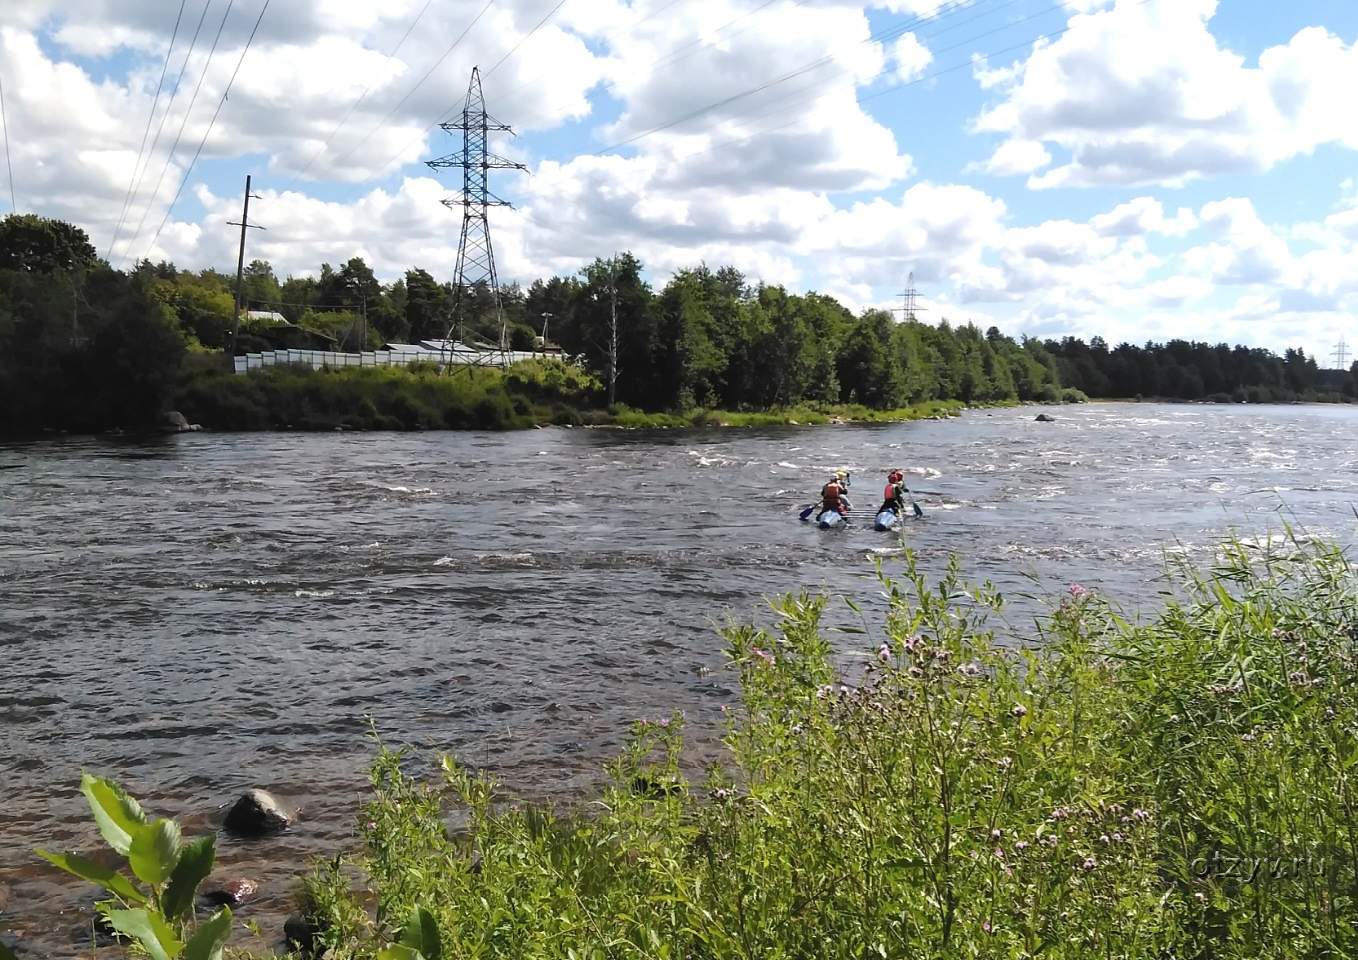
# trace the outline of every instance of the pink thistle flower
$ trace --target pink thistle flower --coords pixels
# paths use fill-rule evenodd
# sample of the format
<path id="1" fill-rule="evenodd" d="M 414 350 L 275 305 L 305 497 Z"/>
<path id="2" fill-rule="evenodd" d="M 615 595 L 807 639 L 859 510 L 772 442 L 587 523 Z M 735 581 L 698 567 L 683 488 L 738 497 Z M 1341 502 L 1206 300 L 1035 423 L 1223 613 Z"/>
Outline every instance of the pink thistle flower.
<path id="1" fill-rule="evenodd" d="M 757 647 L 752 648 L 752 654 L 760 659 L 766 664 L 770 666 L 776 664 L 776 659 L 772 654 Z"/>
<path id="2" fill-rule="evenodd" d="M 891 652 L 889 646 L 884 641 L 879 648 L 877 656 L 879 661 L 885 663 L 891 659 Z"/>
<path id="3" fill-rule="evenodd" d="M 1027 850 L 1030 845 L 1027 841 L 1018 841 L 1014 847 L 1015 851 L 1021 853 Z"/>
<path id="4" fill-rule="evenodd" d="M 1089 872 L 1097 868 L 1098 864 L 1096 857 L 1090 856 L 1085 858 L 1081 865 L 1081 869 L 1086 872 Z"/>
<path id="5" fill-rule="evenodd" d="M 1016 704 L 1011 710 L 1011 714 L 1016 718 L 1020 719 L 1027 715 L 1028 711 L 1024 705 L 1020 704 Z"/>

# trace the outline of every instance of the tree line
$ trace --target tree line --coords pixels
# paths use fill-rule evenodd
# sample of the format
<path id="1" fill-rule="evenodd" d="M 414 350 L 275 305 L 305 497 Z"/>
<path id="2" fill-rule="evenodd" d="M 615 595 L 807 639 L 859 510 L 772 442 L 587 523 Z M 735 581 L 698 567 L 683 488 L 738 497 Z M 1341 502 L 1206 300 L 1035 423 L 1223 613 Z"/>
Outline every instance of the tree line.
<path id="1" fill-rule="evenodd" d="M 1358 369 L 1326 372 L 1302 352 L 1184 342 L 1109 347 L 1104 341 L 1016 339 L 969 323 L 926 324 L 876 308 L 856 313 L 828 295 L 750 282 L 734 267 L 678 270 L 659 290 L 647 281 L 641 260 L 626 254 L 593 262 L 574 274 L 503 287 L 498 293 L 513 349 L 528 350 L 546 341 L 616 388 L 611 400 L 644 410 L 758 410 L 806 404 L 858 404 L 882 411 L 929 400 L 993 401 L 1152 397 L 1246 401 L 1338 400 L 1358 398 Z M 0 222 L 0 432 L 13 434 L 55 428 L 85 431 L 143 424 L 159 418 L 189 377 L 224 368 L 223 352 L 306 346 L 352 351 L 453 335 L 472 343 L 499 343 L 495 298 L 483 285 L 466 290 L 461 316 L 453 318 L 454 286 L 419 266 L 384 284 L 362 258 L 322 266 L 315 276 L 279 278 L 268 262 L 254 260 L 243 274 L 243 305 L 266 315 L 234 325 L 234 277 L 214 269 L 187 271 L 169 263 L 142 262 L 126 273 L 101 260 L 80 227 L 31 215 L 10 215 Z"/>

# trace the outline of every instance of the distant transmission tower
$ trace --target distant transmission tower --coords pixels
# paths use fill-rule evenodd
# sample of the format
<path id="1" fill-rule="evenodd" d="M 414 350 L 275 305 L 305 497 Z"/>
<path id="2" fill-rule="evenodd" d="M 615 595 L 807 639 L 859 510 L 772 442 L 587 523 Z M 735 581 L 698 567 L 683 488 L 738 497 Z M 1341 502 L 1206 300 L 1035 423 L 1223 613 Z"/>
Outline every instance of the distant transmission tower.
<path id="1" fill-rule="evenodd" d="M 903 306 L 892 312 L 902 312 L 904 321 L 914 322 L 918 312 L 927 312 L 926 308 L 917 306 L 918 298 L 918 292 L 915 286 L 913 270 L 908 276 L 907 287 L 901 294 Z"/>
<path id="2" fill-rule="evenodd" d="M 496 271 L 488 214 L 489 207 L 510 207 L 509 203 L 495 196 L 488 188 L 488 172 L 492 169 L 526 170 L 525 166 L 489 153 L 488 144 L 490 132 L 513 132 L 510 126 L 498 122 L 486 112 L 478 67 L 473 69 L 460 121 L 440 124 L 449 134 L 459 130 L 464 138 L 461 151 L 426 163 L 432 168 L 460 167 L 464 173 L 461 197 L 442 200 L 445 206 L 463 208 L 463 219 L 456 265 L 454 300 L 450 325 L 444 345 L 446 351 L 456 329 L 459 341 L 465 343 L 466 315 L 474 286 L 485 284 L 493 299 L 495 316 L 499 329 L 499 362 L 505 366 L 508 361 L 508 337 Z"/>
<path id="3" fill-rule="evenodd" d="M 1336 369 L 1342 370 L 1347 370 L 1348 348 L 1342 336 L 1332 354 L 1336 364 Z"/>

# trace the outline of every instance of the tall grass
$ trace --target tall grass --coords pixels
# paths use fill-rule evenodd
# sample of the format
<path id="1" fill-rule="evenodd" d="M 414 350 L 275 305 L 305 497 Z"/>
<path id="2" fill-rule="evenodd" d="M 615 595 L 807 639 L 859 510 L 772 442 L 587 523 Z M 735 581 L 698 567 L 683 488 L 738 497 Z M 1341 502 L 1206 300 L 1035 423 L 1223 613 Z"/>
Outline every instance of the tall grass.
<path id="1" fill-rule="evenodd" d="M 370 956 L 419 907 L 438 923 L 445 957 L 646 958 L 1078 957 L 1159 958 L 1348 957 L 1358 952 L 1358 675 L 1358 583 L 1338 549 L 1291 542 L 1289 551 L 1266 552 L 1232 543 L 1208 573 L 1181 572 L 1181 599 L 1147 625 L 1124 623 L 1104 598 L 1074 585 L 1026 644 L 998 643 L 989 623 L 1004 601 L 993 588 L 963 583 L 956 566 L 931 585 L 908 556 L 898 576 L 880 573 L 883 612 L 877 625 L 862 627 L 866 665 L 842 675 L 834 670 L 822 596 L 790 596 L 775 603 L 776 628 L 737 627 L 724 633 L 729 667 L 740 678 L 740 701 L 730 705 L 723 751 L 701 783 L 684 777 L 682 716 L 638 722 L 597 797 L 571 812 L 502 803 L 492 781 L 446 758 L 434 783 L 415 777 L 401 753 L 383 749 L 372 767 L 373 793 L 360 818 L 362 890 L 335 867 L 309 880 L 309 904 L 333 958 Z"/>

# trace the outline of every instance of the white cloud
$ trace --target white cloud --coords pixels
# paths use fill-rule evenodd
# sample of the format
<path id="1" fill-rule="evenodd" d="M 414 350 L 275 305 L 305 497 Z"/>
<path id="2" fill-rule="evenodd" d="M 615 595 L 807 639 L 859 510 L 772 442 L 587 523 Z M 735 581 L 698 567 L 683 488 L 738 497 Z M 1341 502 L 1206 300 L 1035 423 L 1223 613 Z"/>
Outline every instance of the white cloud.
<path id="1" fill-rule="evenodd" d="M 1261 172 L 1329 143 L 1358 149 L 1358 111 L 1353 111 L 1348 92 L 1358 88 L 1358 47 L 1316 26 L 1299 31 L 1288 43 L 1264 50 L 1256 67 L 1220 45 L 1208 28 L 1218 0 L 1119 0 L 1113 9 L 1074 16 L 1065 35 L 1039 45 L 1011 77 L 978 71 L 982 84 L 1003 87 L 1002 98 L 979 115 L 975 130 L 1054 145 L 1069 153 L 1069 160 L 1029 180 L 1031 187 L 1157 184 L 1175 186 L 1213 174 Z"/>
<path id="2" fill-rule="evenodd" d="M 1032 140 L 1012 139 L 1003 143 L 984 164 L 974 165 L 987 172 L 1002 175 L 1027 174 L 1032 173 L 1050 164 L 1053 157 L 1040 142 Z"/>
<path id="3" fill-rule="evenodd" d="M 910 82 L 920 77 L 933 60 L 933 55 L 913 32 L 907 32 L 897 39 L 893 48 L 893 55 L 896 77 L 903 82 Z"/>
<path id="4" fill-rule="evenodd" d="M 1190 208 L 1180 207 L 1173 218 L 1167 216 L 1162 202 L 1152 197 L 1141 197 L 1118 206 L 1108 213 L 1095 216 L 1090 222 L 1100 233 L 1117 236 L 1133 236 L 1156 233 L 1171 236 L 1181 236 L 1190 232 L 1198 226 L 1198 219 Z"/>

